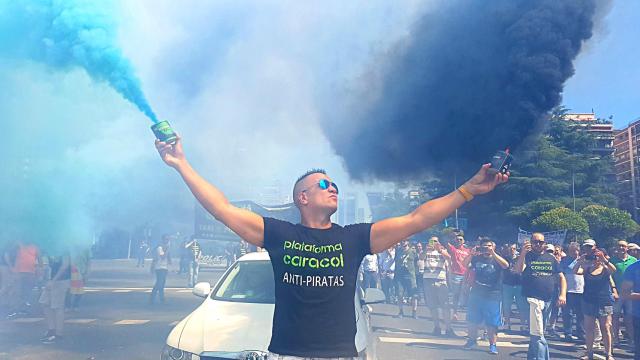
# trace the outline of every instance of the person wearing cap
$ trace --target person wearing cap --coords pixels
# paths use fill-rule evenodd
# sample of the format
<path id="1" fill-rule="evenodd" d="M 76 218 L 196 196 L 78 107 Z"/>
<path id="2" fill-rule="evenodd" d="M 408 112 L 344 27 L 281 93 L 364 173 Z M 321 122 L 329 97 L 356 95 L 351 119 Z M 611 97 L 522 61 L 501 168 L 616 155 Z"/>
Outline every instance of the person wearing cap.
<path id="1" fill-rule="evenodd" d="M 559 307 L 557 303 L 558 296 L 559 292 L 559 284 L 557 281 L 554 286 L 554 293 L 553 298 L 550 305 L 549 315 L 547 318 L 547 323 L 545 327 L 548 336 L 552 337 L 556 337 L 557 335 L 555 328 L 559 314 Z M 545 252 L 553 256 L 559 264 L 560 260 L 557 251 L 557 247 L 549 243 L 545 245 Z"/>
<path id="2" fill-rule="evenodd" d="M 489 343 L 489 354 L 498 355 L 497 342 L 497 329 L 502 325 L 501 312 L 502 290 L 503 270 L 509 268 L 509 263 L 495 252 L 495 244 L 489 237 L 479 237 L 480 245 L 473 248 L 471 253 L 465 260 L 465 265 L 470 268 L 474 276 L 470 291 L 467 317 L 468 327 L 468 339 L 463 348 L 468 349 L 477 346 L 477 328 L 484 325 L 487 331 Z"/>
<path id="3" fill-rule="evenodd" d="M 523 274 L 522 284 L 522 292 L 529 304 L 530 334 L 530 339 L 527 356 L 528 360 L 549 360 L 549 347 L 544 335 L 545 325 L 550 313 L 556 282 L 560 285 L 557 300 L 558 306 L 564 306 L 566 302 L 566 280 L 560 269 L 558 262 L 553 255 L 545 252 L 545 239 L 543 233 L 533 233 L 531 240 L 524 243 L 516 265 L 516 270 Z"/>
<path id="4" fill-rule="evenodd" d="M 640 259 L 640 245 L 639 245 L 635 243 L 628 243 L 627 249 L 627 253 L 632 256 L 636 258 L 636 259 Z"/>
<path id="5" fill-rule="evenodd" d="M 612 331 L 614 344 L 618 344 L 620 340 L 620 317 L 623 316 L 623 320 L 626 328 L 626 336 L 629 340 L 633 339 L 633 329 L 631 313 L 631 301 L 624 299 L 619 299 L 614 302 L 613 312 Z M 632 264 L 636 262 L 636 258 L 627 253 L 628 244 L 626 240 L 619 240 L 612 248 L 612 256 L 610 261 L 616 268 L 613 278 L 615 285 L 618 289 L 621 289 L 625 270 Z"/>
<path id="6" fill-rule="evenodd" d="M 593 350 L 595 335 L 595 322 L 598 321 L 602 335 L 605 348 L 605 360 L 613 360 L 612 351 L 611 316 L 613 312 L 613 302 L 617 294 L 612 284 L 611 276 L 616 270 L 615 266 L 610 262 L 603 251 L 595 247 L 595 240 L 589 239 L 583 243 L 583 249 L 587 248 L 587 250 L 578 260 L 574 270 L 575 274 L 584 276 L 584 290 L 582 307 L 584 316 L 584 325 L 586 344 L 586 354 L 580 359 L 593 359 Z M 588 248 L 591 245 L 591 252 Z"/>

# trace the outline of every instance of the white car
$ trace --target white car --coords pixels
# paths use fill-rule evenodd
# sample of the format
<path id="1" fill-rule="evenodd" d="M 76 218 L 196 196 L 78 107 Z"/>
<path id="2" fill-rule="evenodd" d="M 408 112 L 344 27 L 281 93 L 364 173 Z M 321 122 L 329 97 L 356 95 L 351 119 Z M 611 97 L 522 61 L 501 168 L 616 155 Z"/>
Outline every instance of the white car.
<path id="1" fill-rule="evenodd" d="M 267 252 L 254 252 L 241 257 L 225 272 L 212 291 L 209 283 L 203 282 L 196 284 L 192 293 L 205 299 L 200 306 L 175 326 L 168 336 L 160 360 L 221 360 L 226 359 L 249 360 L 263 360 L 267 358 L 267 349 L 270 341 L 274 304 L 274 280 L 270 259 Z M 384 294 L 378 289 L 368 289 L 365 295 L 357 290 L 355 305 L 357 328 L 355 343 L 360 358 L 368 360 L 376 360 L 376 338 L 371 333 L 369 304 L 378 303 L 385 301 Z"/>

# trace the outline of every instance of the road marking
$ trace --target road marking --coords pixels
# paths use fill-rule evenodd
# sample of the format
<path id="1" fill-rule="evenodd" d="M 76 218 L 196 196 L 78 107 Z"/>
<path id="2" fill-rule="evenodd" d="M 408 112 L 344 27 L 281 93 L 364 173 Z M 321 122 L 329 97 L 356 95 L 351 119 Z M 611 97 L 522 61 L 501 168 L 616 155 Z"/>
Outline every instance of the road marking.
<path id="1" fill-rule="evenodd" d="M 32 323 L 39 322 L 44 320 L 44 318 L 19 318 L 12 320 L 12 322 L 17 323 Z"/>
<path id="2" fill-rule="evenodd" d="M 176 321 L 175 321 L 169 324 L 169 326 L 173 326 L 172 327 L 177 325 L 180 321 L 178 320 Z"/>
<path id="3" fill-rule="evenodd" d="M 510 334 L 498 333 L 498 338 L 502 338 L 516 340 L 524 340 L 529 341 L 529 337 L 527 336 L 520 335 L 514 334 Z"/>
<path id="4" fill-rule="evenodd" d="M 405 344 L 418 343 L 436 345 L 441 345 L 460 346 L 464 345 L 464 340 L 446 339 L 436 339 L 414 338 L 388 337 L 379 337 L 380 342 L 389 343 Z M 528 344 L 514 344 L 510 342 L 499 341 L 495 344 L 499 347 L 514 348 L 528 348 Z M 478 347 L 488 347 L 488 341 L 478 341 Z"/>
<path id="5" fill-rule="evenodd" d="M 178 293 L 190 293 L 193 291 L 190 289 L 184 289 L 180 290 L 177 290 Z"/>
<path id="6" fill-rule="evenodd" d="M 114 323 L 114 325 L 139 325 L 148 323 L 151 320 L 133 320 L 130 319 L 126 320 L 121 320 Z"/>
<path id="7" fill-rule="evenodd" d="M 128 293 L 134 291 L 130 289 L 116 289 L 112 291 L 114 292 L 112 293 Z"/>
<path id="8" fill-rule="evenodd" d="M 86 290 L 84 291 L 107 291 L 122 290 L 141 291 L 146 290 L 150 290 L 153 288 L 151 287 L 89 287 L 84 289 Z M 191 288 L 181 287 L 165 287 L 165 291 L 175 291 L 186 290 L 191 291 Z"/>
<path id="9" fill-rule="evenodd" d="M 88 324 L 96 321 L 98 319 L 69 319 L 65 321 L 65 323 L 72 324 Z"/>
<path id="10" fill-rule="evenodd" d="M 375 331 L 383 333 L 398 334 L 414 334 L 416 330 L 401 328 L 374 328 Z M 502 333 L 498 333 L 498 338 L 507 341 L 514 341 L 512 340 L 518 341 L 522 340 L 523 341 L 528 341 L 530 337 L 515 334 L 511 335 Z"/>

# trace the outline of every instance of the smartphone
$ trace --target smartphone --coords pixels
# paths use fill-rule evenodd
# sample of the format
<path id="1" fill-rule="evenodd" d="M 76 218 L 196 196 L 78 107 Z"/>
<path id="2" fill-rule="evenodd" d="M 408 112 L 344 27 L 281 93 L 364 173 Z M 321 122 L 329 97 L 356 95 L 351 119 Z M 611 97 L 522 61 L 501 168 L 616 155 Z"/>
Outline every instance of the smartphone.
<path id="1" fill-rule="evenodd" d="M 491 173 L 498 173 L 505 174 L 510 170 L 511 164 L 513 160 L 513 156 L 510 154 L 508 149 L 504 151 L 498 151 L 493 157 L 491 162 L 491 166 L 488 171 Z"/>

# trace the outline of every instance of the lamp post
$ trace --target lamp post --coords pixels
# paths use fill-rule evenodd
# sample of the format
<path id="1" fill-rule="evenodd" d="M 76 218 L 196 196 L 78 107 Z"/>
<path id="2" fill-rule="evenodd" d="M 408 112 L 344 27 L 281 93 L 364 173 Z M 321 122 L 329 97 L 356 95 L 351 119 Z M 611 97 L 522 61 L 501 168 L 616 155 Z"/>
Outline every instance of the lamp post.
<path id="1" fill-rule="evenodd" d="M 575 213 L 576 209 L 576 205 L 575 190 L 575 174 L 576 173 L 572 172 L 572 190 L 573 206 L 573 210 Z"/>
<path id="2" fill-rule="evenodd" d="M 455 212 L 455 225 L 456 229 L 460 230 L 459 226 L 458 215 L 458 210 L 456 207 Z M 454 192 L 457 188 L 457 175 L 458 174 L 454 173 Z"/>

